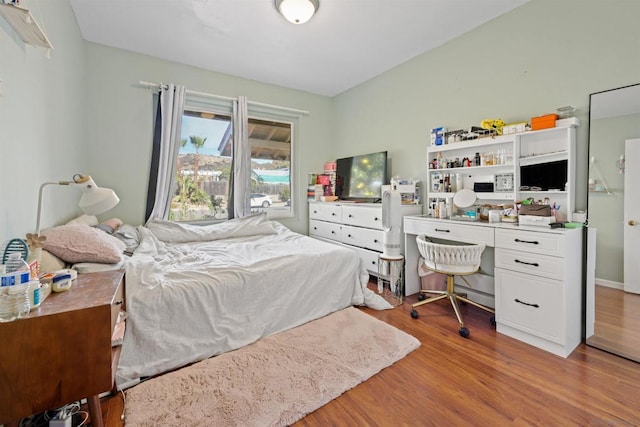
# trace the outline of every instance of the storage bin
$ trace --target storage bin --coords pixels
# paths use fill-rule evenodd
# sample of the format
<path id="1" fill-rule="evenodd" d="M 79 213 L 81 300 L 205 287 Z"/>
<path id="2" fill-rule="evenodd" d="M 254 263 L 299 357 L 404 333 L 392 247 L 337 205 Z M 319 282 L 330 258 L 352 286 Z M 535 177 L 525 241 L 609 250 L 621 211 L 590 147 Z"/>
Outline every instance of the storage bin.
<path id="1" fill-rule="evenodd" d="M 556 222 L 555 216 L 546 216 L 524 215 L 518 215 L 518 221 L 520 225 L 546 226 L 547 226 L 548 228 L 549 224 Z"/>
<path id="2" fill-rule="evenodd" d="M 555 127 L 558 116 L 557 114 L 550 114 L 531 118 L 531 130 L 538 130 Z"/>

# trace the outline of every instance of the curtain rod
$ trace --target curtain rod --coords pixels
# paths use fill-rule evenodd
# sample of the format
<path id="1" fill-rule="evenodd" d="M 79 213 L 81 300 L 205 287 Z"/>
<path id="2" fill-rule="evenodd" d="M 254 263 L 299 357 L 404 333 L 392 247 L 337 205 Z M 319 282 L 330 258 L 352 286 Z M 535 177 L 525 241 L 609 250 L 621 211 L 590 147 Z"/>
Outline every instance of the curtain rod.
<path id="1" fill-rule="evenodd" d="M 302 115 L 308 115 L 311 113 L 309 111 L 279 106 L 277 105 L 262 103 L 248 100 L 247 103 L 251 105 L 259 106 L 278 109 L 295 113 Z M 199 96 L 207 98 L 212 98 L 231 101 L 236 101 L 237 98 L 218 95 L 195 91 L 190 90 L 186 90 L 186 94 L 190 95 Z M 161 83 L 157 83 L 140 80 L 138 83 L 141 86 L 146 88 L 165 89 L 167 88 L 167 85 Z"/>

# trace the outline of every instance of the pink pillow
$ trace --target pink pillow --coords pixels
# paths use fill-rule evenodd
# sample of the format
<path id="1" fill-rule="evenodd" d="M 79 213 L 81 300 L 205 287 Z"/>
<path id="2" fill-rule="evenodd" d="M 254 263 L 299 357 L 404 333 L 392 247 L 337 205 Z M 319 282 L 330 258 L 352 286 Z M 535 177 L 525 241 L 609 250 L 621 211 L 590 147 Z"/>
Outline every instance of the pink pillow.
<path id="1" fill-rule="evenodd" d="M 105 233 L 98 229 L 84 225 L 63 225 L 45 230 L 41 234 L 45 236 L 44 249 L 50 252 L 68 263 L 90 262 L 111 264 L 120 262 L 122 253 L 124 249 L 124 243 L 118 239 Z"/>

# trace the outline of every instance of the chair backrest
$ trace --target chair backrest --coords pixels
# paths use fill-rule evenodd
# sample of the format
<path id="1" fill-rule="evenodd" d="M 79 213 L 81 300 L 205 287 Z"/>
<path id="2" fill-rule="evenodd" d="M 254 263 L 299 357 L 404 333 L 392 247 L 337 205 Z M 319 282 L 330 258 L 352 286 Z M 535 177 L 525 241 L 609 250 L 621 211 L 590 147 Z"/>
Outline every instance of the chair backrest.
<path id="1" fill-rule="evenodd" d="M 444 273 L 472 273 L 478 270 L 481 262 L 481 257 L 486 245 L 484 244 L 441 244 L 428 241 L 424 235 L 417 235 L 416 240 L 419 251 L 424 260 L 425 266 L 434 271 Z"/>

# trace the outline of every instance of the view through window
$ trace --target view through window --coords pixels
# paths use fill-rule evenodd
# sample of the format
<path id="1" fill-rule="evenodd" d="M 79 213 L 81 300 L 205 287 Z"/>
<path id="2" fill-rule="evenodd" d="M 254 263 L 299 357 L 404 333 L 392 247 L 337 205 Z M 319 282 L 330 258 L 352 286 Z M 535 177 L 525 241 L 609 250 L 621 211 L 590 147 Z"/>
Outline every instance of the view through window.
<path id="1" fill-rule="evenodd" d="M 233 191 L 231 185 L 233 146 L 233 130 L 232 119 L 229 115 L 198 111 L 185 111 L 183 116 L 180 146 L 176 162 L 176 192 L 172 200 L 169 219 L 175 221 L 202 221 L 223 220 L 228 218 L 229 199 Z M 279 217 L 291 215 L 291 180 L 290 175 L 291 165 L 292 123 L 277 121 L 248 118 L 248 140 L 251 153 L 250 204 L 252 212 L 266 211 L 270 217 Z"/>

